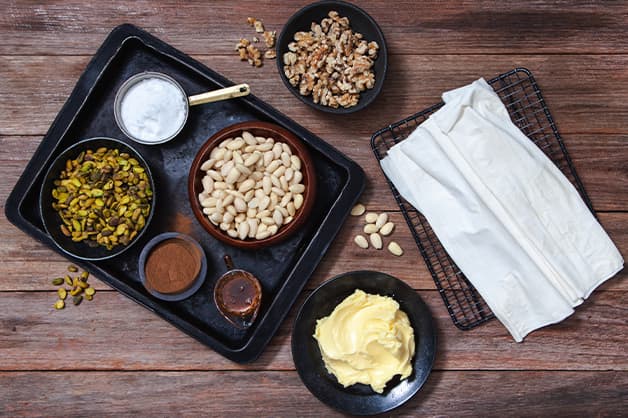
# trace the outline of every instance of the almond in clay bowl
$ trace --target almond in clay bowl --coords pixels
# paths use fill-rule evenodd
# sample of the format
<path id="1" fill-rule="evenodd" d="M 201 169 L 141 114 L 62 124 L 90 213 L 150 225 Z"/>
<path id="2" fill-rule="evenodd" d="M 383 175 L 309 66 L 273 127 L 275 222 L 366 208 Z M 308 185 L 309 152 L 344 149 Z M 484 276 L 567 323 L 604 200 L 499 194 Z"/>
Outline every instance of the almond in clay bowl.
<path id="1" fill-rule="evenodd" d="M 192 163 L 188 180 L 188 192 L 192 209 L 197 219 L 208 233 L 217 239 L 234 247 L 256 249 L 276 244 L 286 239 L 303 225 L 312 209 L 316 191 L 316 177 L 313 163 L 305 144 L 288 130 L 269 122 L 251 121 L 231 125 L 215 134 L 202 146 Z"/>

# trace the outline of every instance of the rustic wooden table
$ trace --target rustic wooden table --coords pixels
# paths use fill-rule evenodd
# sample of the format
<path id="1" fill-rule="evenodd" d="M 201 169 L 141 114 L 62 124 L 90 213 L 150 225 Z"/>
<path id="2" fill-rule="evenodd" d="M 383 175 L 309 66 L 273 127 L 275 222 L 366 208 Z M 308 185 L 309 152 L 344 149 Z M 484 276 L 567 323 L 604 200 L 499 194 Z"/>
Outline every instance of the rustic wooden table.
<path id="1" fill-rule="evenodd" d="M 333 416 L 338 414 L 311 395 L 298 378 L 290 353 L 290 335 L 295 312 L 312 289 L 335 274 L 356 269 L 381 270 L 400 278 L 418 290 L 433 312 L 439 340 L 434 370 L 423 389 L 412 400 L 389 415 L 539 415 L 608 416 L 628 412 L 628 288 L 625 271 L 600 287 L 572 316 L 560 324 L 532 333 L 523 344 L 516 344 L 497 320 L 465 333 L 453 325 L 394 202 L 369 147 L 369 138 L 375 130 L 438 101 L 441 92 L 467 83 L 480 76 L 491 77 L 521 65 L 533 70 L 601 221 L 623 254 L 628 255 L 628 4 L 624 2 L 487 1 L 479 2 L 436 1 L 360 2 L 361 6 L 379 22 L 388 41 L 390 66 L 383 93 L 369 109 L 350 116 L 332 116 L 309 109 L 284 88 L 273 61 L 258 70 L 238 60 L 233 46 L 241 36 L 253 36 L 245 18 L 251 15 L 263 20 L 268 29 L 279 31 L 291 14 L 307 3 L 284 1 L 78 1 L 42 2 L 2 0 L 0 10 L 0 116 L 0 199 L 2 205 L 90 58 L 113 27 L 125 21 L 136 24 L 235 81 L 249 81 L 255 94 L 340 149 L 364 168 L 369 183 L 361 200 L 372 210 L 388 212 L 398 225 L 395 237 L 407 251 L 397 260 L 384 251 L 360 251 L 351 241 L 361 227 L 359 219 L 350 217 L 275 337 L 259 360 L 243 366 L 226 360 L 135 303 L 93 279 L 100 291 L 88 306 L 57 312 L 51 308 L 55 298 L 49 278 L 65 270 L 68 261 L 19 231 L 0 214 L 0 415 L 89 415 L 114 414 L 244 416 Z"/>

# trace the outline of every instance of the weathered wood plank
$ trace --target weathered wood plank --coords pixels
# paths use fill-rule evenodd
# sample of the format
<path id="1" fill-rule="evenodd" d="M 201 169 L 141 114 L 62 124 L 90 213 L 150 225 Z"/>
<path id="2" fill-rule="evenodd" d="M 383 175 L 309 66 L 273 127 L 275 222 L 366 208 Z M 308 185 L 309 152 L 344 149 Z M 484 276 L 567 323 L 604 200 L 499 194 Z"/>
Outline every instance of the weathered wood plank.
<path id="1" fill-rule="evenodd" d="M 266 372 L 256 373 L 234 372 L 209 373 L 203 372 L 131 372 L 111 373 L 89 372 L 66 373 L 52 372 L 40 373 L 0 373 L 0 383 L 4 389 L 0 394 L 0 414 L 14 416 L 63 416 L 69 412 L 73 415 L 132 415 L 185 416 L 208 415 L 215 417 L 229 417 L 235 414 L 240 417 L 276 416 L 325 417 L 344 416 L 317 400 L 302 384 L 296 372 Z M 433 372 L 423 389 L 406 404 L 385 416 L 411 417 L 422 416 L 477 416 L 492 417 L 515 416 L 553 416 L 570 417 L 593 416 L 621 416 L 627 408 L 628 372 L 472 372 Z M 233 388 L 243 388 L 242 392 L 234 392 Z"/>
<path id="2" fill-rule="evenodd" d="M 0 305 L 6 307 L 0 313 L 0 370 L 263 370 L 294 370 L 289 342 L 295 316 L 308 291 L 301 296 L 261 357 L 251 365 L 239 365 L 225 359 L 143 308 L 115 292 L 98 292 L 93 301 L 77 307 L 69 305 L 64 311 L 56 311 L 51 307 L 56 299 L 53 292 L 0 292 Z M 624 319 L 628 313 L 628 296 L 626 292 L 598 291 L 568 319 L 561 323 L 532 333 L 522 344 L 515 343 L 501 324 L 495 320 L 470 331 L 460 331 L 452 323 L 437 291 L 420 291 L 421 295 L 431 309 L 438 332 L 438 346 L 435 368 L 441 370 L 628 370 L 628 358 L 624 349 L 628 341 L 628 325 Z"/>
<path id="3" fill-rule="evenodd" d="M 619 211 L 628 210 L 628 163 L 628 135 L 604 135 L 570 134 L 563 138 L 572 159 L 596 210 L 601 211 Z M 396 206 L 380 168 L 366 137 L 352 136 L 346 137 L 340 133 L 328 133 L 322 137 L 355 161 L 363 168 L 367 177 L 367 185 L 362 199 L 376 210 L 395 210 Z M 0 204 L 3 204 L 41 140 L 41 137 L 17 136 L 0 136 L 0 176 L 4 179 L 0 186 Z"/>
<path id="4" fill-rule="evenodd" d="M 385 249 L 379 251 L 372 248 L 365 250 L 359 248 L 352 242 L 355 234 L 362 233 L 363 220 L 350 216 L 310 280 L 306 285 L 307 289 L 312 289 L 325 280 L 343 272 L 363 269 L 382 270 L 401 278 L 417 289 L 431 290 L 435 288 L 431 277 L 421 257 L 408 228 L 399 212 L 389 212 L 391 218 L 396 224 L 396 228 L 392 236 L 384 238 L 385 245 L 391 240 L 398 242 L 406 252 L 401 258 L 394 257 Z M 27 290 L 44 290 L 54 288 L 49 281 L 54 277 L 65 274 L 68 261 L 47 247 L 26 235 L 10 224 L 3 215 L 0 215 L 0 228 L 3 232 L 4 243 L 0 248 L 0 257 L 4 260 L 0 268 L 0 291 Z M 599 213 L 602 223 L 624 256 L 628 253 L 628 231 L 625 226 L 628 221 L 628 213 Z M 622 279 L 628 277 L 628 271 L 622 271 L 611 287 L 615 290 L 628 290 L 628 281 Z M 97 280 L 92 281 L 97 288 L 109 288 Z"/>
<path id="5" fill-rule="evenodd" d="M 391 55 L 389 71 L 382 95 L 368 109 L 351 115 L 328 115 L 310 108 L 296 99 L 283 85 L 274 65 L 267 65 L 258 70 L 230 56 L 195 56 L 202 62 L 236 82 L 250 82 L 253 93 L 314 132 L 326 138 L 331 135 L 342 138 L 362 138 L 366 144 L 372 133 L 389 124 L 423 109 L 439 101 L 442 92 L 468 83 L 481 76 L 489 78 L 519 66 L 528 67 L 534 73 L 561 132 L 565 135 L 572 133 L 608 134 L 627 133 L 628 110 L 625 105 L 625 98 L 628 93 L 628 55 L 552 55 L 544 56 L 522 55 L 502 55 L 479 58 L 475 55 L 447 55 L 435 56 L 413 55 Z M 0 130 L 1 135 L 43 135 L 66 99 L 90 58 L 85 56 L 1 56 L 4 65 L 0 67 L 0 111 L 5 117 Z"/>
<path id="6" fill-rule="evenodd" d="M 408 0 L 395 2 L 395 8 L 385 1 L 359 1 L 360 5 L 381 25 L 391 52 L 408 54 L 477 53 L 509 53 L 513 51 L 540 53 L 570 52 L 575 53 L 619 53 L 628 51 L 628 40 L 623 35 L 628 8 L 624 2 L 537 1 L 532 5 L 514 1 L 458 2 L 424 1 L 419 4 Z M 162 37 L 170 43 L 191 53 L 230 53 L 240 36 L 252 37 L 254 33 L 246 23 L 246 16 L 254 16 L 264 21 L 267 29 L 279 31 L 291 15 L 309 2 L 303 1 L 271 6 L 252 0 L 242 0 L 236 4 L 229 1 L 214 1 L 210 5 L 203 1 L 132 1 L 85 2 L 73 0 L 61 2 L 10 2 L 0 16 L 0 31 L 3 41 L 0 54 L 85 54 L 94 51 L 113 27 L 121 23 L 130 22 Z"/>

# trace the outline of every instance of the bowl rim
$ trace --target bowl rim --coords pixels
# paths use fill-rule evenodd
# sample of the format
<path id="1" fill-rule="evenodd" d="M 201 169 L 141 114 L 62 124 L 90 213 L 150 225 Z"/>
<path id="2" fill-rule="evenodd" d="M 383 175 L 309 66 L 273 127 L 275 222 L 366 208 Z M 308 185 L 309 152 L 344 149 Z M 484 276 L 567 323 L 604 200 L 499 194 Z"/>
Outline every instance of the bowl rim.
<path id="1" fill-rule="evenodd" d="M 38 206 L 39 204 L 39 213 L 45 232 L 55 245 L 64 253 L 81 260 L 90 261 L 98 261 L 110 259 L 119 255 L 126 251 L 139 241 L 148 228 L 154 214 L 157 200 L 154 179 L 149 165 L 142 155 L 131 145 L 118 139 L 102 136 L 83 139 L 69 146 L 59 153 L 50 164 L 45 173 L 39 192 Z M 48 182 L 51 178 L 52 170 L 62 158 L 67 158 L 69 153 L 96 141 L 106 141 L 126 147 L 131 150 L 147 172 L 153 193 L 151 201 L 151 207 L 144 226 L 133 240 L 129 244 L 122 246 L 116 251 L 112 249 L 110 254 L 97 257 L 90 257 L 77 254 L 65 248 L 50 232 L 49 226 L 44 215 L 44 191 Z"/>
<path id="2" fill-rule="evenodd" d="M 178 301 L 188 298 L 195 294 L 206 281 L 207 271 L 207 257 L 205 252 L 199 242 L 190 236 L 179 232 L 163 232 L 154 237 L 143 247 L 138 260 L 138 271 L 140 278 L 142 284 L 148 293 L 157 298 L 162 300 L 171 302 Z M 180 293 L 168 294 L 162 293 L 155 290 L 146 285 L 146 276 L 145 271 L 146 261 L 151 251 L 159 244 L 169 239 L 179 239 L 188 242 L 199 250 L 201 255 L 201 267 L 197 276 L 190 287 Z"/>
<path id="3" fill-rule="evenodd" d="M 372 103 L 379 95 L 383 87 L 387 72 L 388 66 L 388 56 L 386 42 L 383 32 L 375 20 L 363 9 L 354 4 L 338 0 L 321 0 L 305 6 L 293 14 L 284 25 L 276 41 L 276 62 L 278 71 L 281 79 L 288 90 L 302 102 L 316 109 L 327 113 L 336 114 L 350 114 L 362 110 Z M 382 41 L 377 59 L 383 59 L 383 70 L 381 75 L 379 75 L 373 88 L 369 90 L 373 95 L 367 100 L 360 99 L 357 105 L 347 108 L 342 107 L 334 108 L 313 102 L 310 96 L 303 96 L 289 82 L 283 71 L 283 55 L 279 48 L 284 38 L 289 35 L 294 36 L 294 31 L 288 35 L 287 29 L 299 18 L 313 9 L 326 6 L 334 6 L 339 5 L 349 8 L 365 17 L 369 22 Z"/>
<path id="4" fill-rule="evenodd" d="M 182 131 L 186 124 L 190 111 L 189 107 L 188 96 L 181 84 L 172 77 L 165 73 L 154 71 L 142 71 L 131 76 L 124 81 L 117 91 L 114 100 L 114 119 L 118 127 L 126 137 L 138 143 L 145 145 L 160 145 L 170 141 L 176 137 Z M 131 134 L 123 122 L 121 113 L 122 103 L 124 97 L 130 88 L 142 81 L 151 78 L 156 78 L 161 79 L 170 83 L 180 91 L 186 103 L 184 120 L 175 132 L 169 136 L 157 141 L 146 141 Z"/>
<path id="5" fill-rule="evenodd" d="M 433 368 L 438 343 L 434 318 L 427 304 L 416 290 L 404 281 L 390 274 L 373 270 L 355 270 L 338 274 L 318 285 L 301 305 L 292 325 L 291 340 L 291 351 L 297 372 L 305 387 L 322 402 L 338 411 L 355 415 L 371 415 L 385 413 L 397 408 L 407 402 L 423 388 Z M 324 384 L 325 377 L 318 375 L 317 379 L 324 383 L 317 385 L 315 379 L 309 378 L 303 366 L 304 347 L 299 345 L 302 341 L 297 333 L 303 333 L 303 323 L 320 293 L 330 288 L 336 290 L 338 303 L 358 289 L 371 293 L 392 297 L 409 318 L 415 337 L 415 352 L 411 361 L 413 365 L 413 372 L 407 379 L 397 382 L 392 388 L 387 388 L 383 394 L 358 395 L 352 394 L 349 388 L 339 389 L 342 399 L 333 399 L 333 387 L 341 385 Z M 390 294 L 381 289 L 369 289 L 382 281 L 390 282 L 401 291 L 411 296 L 413 300 L 402 299 L 399 294 Z M 336 289 L 343 287 L 343 281 L 361 282 L 363 284 L 348 286 L 344 294 Z M 373 399 L 378 404 L 364 407 L 367 398 Z M 307 342 L 318 351 L 318 347 L 313 338 Z M 391 394 L 398 387 L 403 393 Z M 330 315 L 337 303 L 331 310 L 320 317 Z M 323 358 L 319 358 L 320 365 L 324 364 Z"/>
<path id="6" fill-rule="evenodd" d="M 255 120 L 232 124 L 215 133 L 201 146 L 192 162 L 188 176 L 188 196 L 192 210 L 197 220 L 209 234 L 220 241 L 235 247 L 247 249 L 257 249 L 276 244 L 286 239 L 300 228 L 305 222 L 314 205 L 316 195 L 317 181 L 312 158 L 303 141 L 287 129 L 273 123 Z M 199 192 L 195 186 L 197 174 L 203 162 L 207 159 L 211 150 L 224 140 L 237 133 L 249 129 L 249 130 L 260 129 L 267 131 L 276 140 L 287 143 L 303 162 L 301 171 L 307 181 L 303 204 L 290 224 L 282 226 L 277 233 L 264 239 L 258 240 L 232 238 L 209 221 L 202 211 L 198 197 Z"/>

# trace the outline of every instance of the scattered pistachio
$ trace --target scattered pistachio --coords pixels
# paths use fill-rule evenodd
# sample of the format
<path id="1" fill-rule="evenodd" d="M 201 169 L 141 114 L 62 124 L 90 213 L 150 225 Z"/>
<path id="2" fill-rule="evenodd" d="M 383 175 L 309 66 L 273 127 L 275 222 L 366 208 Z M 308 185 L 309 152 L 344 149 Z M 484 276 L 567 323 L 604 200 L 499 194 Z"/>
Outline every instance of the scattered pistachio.
<path id="1" fill-rule="evenodd" d="M 65 305 L 64 301 L 70 294 L 74 305 L 79 305 L 83 299 L 92 300 L 96 291 L 88 284 L 89 273 L 83 270 L 80 274 L 73 278 L 69 275 L 66 274 L 65 277 L 59 277 L 52 280 L 52 284 L 56 286 L 61 286 L 57 290 L 58 300 L 54 306 L 57 309 L 64 309 Z M 70 265 L 67 270 L 73 273 L 78 273 L 79 269 L 75 265 Z M 68 288 L 64 287 L 64 285 L 70 286 Z"/>

